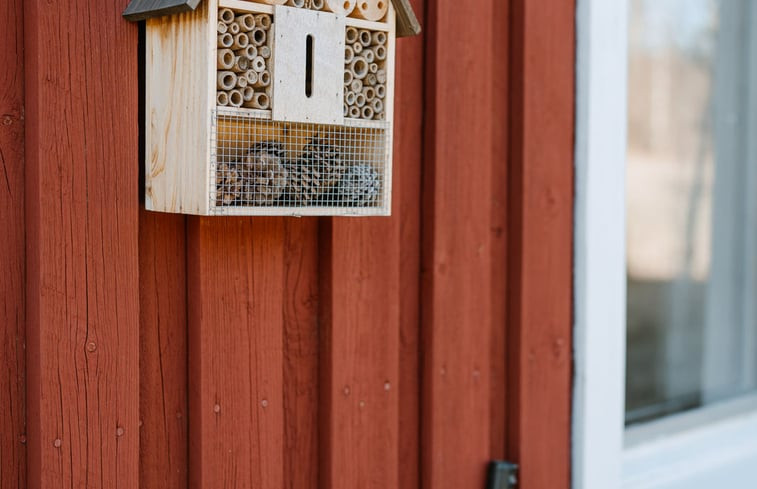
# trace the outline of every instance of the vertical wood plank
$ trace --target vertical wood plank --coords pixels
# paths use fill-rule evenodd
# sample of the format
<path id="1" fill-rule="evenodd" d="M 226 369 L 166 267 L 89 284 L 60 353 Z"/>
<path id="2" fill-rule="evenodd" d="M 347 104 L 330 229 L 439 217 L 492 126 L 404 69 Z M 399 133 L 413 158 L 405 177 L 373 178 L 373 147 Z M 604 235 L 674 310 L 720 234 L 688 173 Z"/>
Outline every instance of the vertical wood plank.
<path id="1" fill-rule="evenodd" d="M 155 213 L 142 210 L 140 216 L 139 248 L 140 288 L 140 488 L 186 489 L 188 481 L 188 426 L 186 277 L 185 216 Z"/>
<path id="2" fill-rule="evenodd" d="M 138 245 L 138 134 L 137 27 L 119 17 L 126 4 L 124 0 L 100 2 L 95 9 L 87 1 L 65 0 L 53 3 L 33 0 L 25 2 L 26 96 L 27 303 L 28 323 L 28 464 L 29 488 L 99 486 L 138 487 L 138 348 L 139 344 Z"/>
<path id="3" fill-rule="evenodd" d="M 511 3 L 510 97 L 511 111 L 510 144 L 510 245 L 508 279 L 510 286 L 508 353 L 508 456 L 521 463 L 520 485 L 534 489 L 558 489 L 570 487 L 571 346 L 573 199 L 574 52 L 575 2 L 552 0 L 536 3 L 519 0 Z"/>
<path id="4" fill-rule="evenodd" d="M 399 220 L 395 217 L 387 219 L 329 219 L 322 225 L 321 298 L 322 326 L 324 333 L 321 361 L 322 384 L 321 393 L 323 422 L 321 435 L 323 459 L 321 486 L 332 489 L 397 487 L 398 483 L 399 277 Z"/>
<path id="5" fill-rule="evenodd" d="M 399 489 L 418 489 L 420 485 L 420 294 L 421 240 L 421 170 L 423 162 L 423 131 L 424 39 L 421 35 L 397 40 L 397 75 L 395 97 L 394 157 L 395 197 L 394 213 L 400 221 L 400 333 L 399 356 L 400 360 L 399 399 Z M 424 20 L 424 1 L 414 0 L 412 4 L 417 17 Z"/>
<path id="6" fill-rule="evenodd" d="M 284 410 L 285 414 L 284 489 L 317 489 L 319 478 L 319 441 L 318 418 L 319 387 L 318 270 L 318 219 L 287 219 L 284 224 L 284 285 L 283 289 L 284 311 Z"/>
<path id="7" fill-rule="evenodd" d="M 284 262 L 282 245 L 284 238 L 283 219 L 215 218 L 189 218 L 188 249 L 189 358 L 190 430 L 190 488 L 231 487 L 266 489 L 280 489 L 284 483 L 284 470 L 283 313 Z"/>
<path id="8" fill-rule="evenodd" d="M 0 183 L 0 251 L 0 322 L 0 489 L 26 488 L 25 411 L 25 358 L 24 351 L 26 334 L 24 285 L 25 281 L 24 203 L 24 120 L 23 5 L 22 0 L 8 0 L 0 4 L 0 66 L 4 67 L 0 73 L 0 160 L 2 176 Z"/>
<path id="9" fill-rule="evenodd" d="M 430 489 L 484 487 L 486 466 L 490 458 L 493 318 L 492 297 L 492 162 L 494 118 L 505 119 L 506 113 L 493 114 L 493 0 L 478 0 L 466 5 L 465 15 L 460 15 L 459 5 L 452 2 L 432 2 L 428 4 L 427 39 L 427 113 L 424 194 L 423 295 L 424 358 L 423 427 L 423 488 Z M 466 67 L 463 76 L 449 66 Z"/>

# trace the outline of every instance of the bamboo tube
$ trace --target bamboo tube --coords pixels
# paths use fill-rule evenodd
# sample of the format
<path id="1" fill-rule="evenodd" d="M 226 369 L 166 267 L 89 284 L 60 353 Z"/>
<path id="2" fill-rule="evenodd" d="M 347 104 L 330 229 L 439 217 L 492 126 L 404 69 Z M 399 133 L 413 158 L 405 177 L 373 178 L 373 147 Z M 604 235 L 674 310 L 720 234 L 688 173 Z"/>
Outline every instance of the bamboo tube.
<path id="1" fill-rule="evenodd" d="M 374 86 L 378 84 L 376 74 L 369 73 L 366 77 L 364 83 L 364 84 L 370 86 Z"/>
<path id="2" fill-rule="evenodd" d="M 304 8 L 305 4 L 305 0 L 287 0 L 287 5 L 298 8 Z"/>
<path id="3" fill-rule="evenodd" d="M 258 49 L 258 53 L 264 58 L 262 59 L 267 59 L 271 57 L 271 48 L 267 46 L 260 46 L 260 49 Z"/>
<path id="4" fill-rule="evenodd" d="M 385 98 L 386 94 L 386 87 L 384 84 L 380 84 L 375 87 L 376 96 L 381 99 Z"/>
<path id="5" fill-rule="evenodd" d="M 231 9 L 225 8 L 221 8 L 218 13 L 218 17 L 220 21 L 226 24 L 231 24 L 234 20 L 234 13 Z"/>
<path id="6" fill-rule="evenodd" d="M 234 41 L 230 49 L 237 50 L 242 49 L 249 45 L 250 39 L 246 33 L 240 33 L 234 36 Z"/>
<path id="7" fill-rule="evenodd" d="M 349 110 L 349 115 L 350 117 L 355 119 L 359 119 L 361 115 L 361 109 L 355 106 L 351 106 Z"/>
<path id="8" fill-rule="evenodd" d="M 324 0 L 324 9 L 339 15 L 349 16 L 355 8 L 355 0 Z"/>
<path id="9" fill-rule="evenodd" d="M 372 120 L 374 117 L 374 112 L 371 106 L 367 105 L 362 108 L 362 113 L 361 111 L 362 118 L 368 120 Z"/>
<path id="10" fill-rule="evenodd" d="M 362 44 L 360 42 L 356 42 L 351 45 L 351 46 L 355 55 L 357 55 L 361 54 L 364 48 Z"/>
<path id="11" fill-rule="evenodd" d="M 258 80 L 258 73 L 253 70 L 248 70 L 245 75 L 248 81 L 248 84 L 254 85 Z"/>
<path id="12" fill-rule="evenodd" d="M 386 15 L 388 7 L 388 0 L 358 0 L 356 7 L 351 16 L 371 21 L 379 21 Z"/>
<path id="13" fill-rule="evenodd" d="M 351 71 L 349 70 L 345 70 L 344 75 L 344 82 L 345 86 L 350 86 L 354 78 Z"/>
<path id="14" fill-rule="evenodd" d="M 372 49 L 365 49 L 362 54 L 368 63 L 373 63 L 375 59 L 375 55 Z"/>
<path id="15" fill-rule="evenodd" d="M 240 34 L 241 30 L 238 24 L 234 23 L 230 23 L 232 24 L 228 24 L 228 32 L 233 35 Z"/>
<path id="16" fill-rule="evenodd" d="M 360 108 L 364 107 L 366 104 L 366 100 L 365 95 L 361 94 L 363 93 L 358 93 L 356 96 L 355 101 L 355 105 L 356 105 Z"/>
<path id="17" fill-rule="evenodd" d="M 270 86 L 271 78 L 269 71 L 264 71 L 259 73 L 257 82 L 253 83 L 254 88 L 262 88 Z"/>
<path id="18" fill-rule="evenodd" d="M 349 107 L 345 102 L 343 105 L 343 116 L 346 117 L 349 115 Z"/>
<path id="19" fill-rule="evenodd" d="M 369 71 L 369 65 L 362 56 L 357 56 L 350 65 L 350 70 L 352 71 L 354 78 L 361 80 L 365 78 Z"/>
<path id="20" fill-rule="evenodd" d="M 261 46 L 266 43 L 267 37 L 266 31 L 261 28 L 257 27 L 250 32 L 249 38 L 253 45 L 257 46 Z"/>
<path id="21" fill-rule="evenodd" d="M 377 115 L 383 113 L 384 111 L 384 104 L 382 100 L 378 98 L 376 98 L 372 101 L 371 105 L 374 111 Z"/>
<path id="22" fill-rule="evenodd" d="M 264 93 L 256 93 L 251 103 L 253 108 L 261 110 L 266 110 L 270 108 L 270 100 L 268 96 Z"/>
<path id="23" fill-rule="evenodd" d="M 355 93 L 359 93 L 363 91 L 363 83 L 362 81 L 358 79 L 354 79 L 350 85 L 350 89 Z"/>
<path id="24" fill-rule="evenodd" d="M 358 34 L 359 36 L 358 30 L 354 27 L 350 26 L 346 28 L 346 43 L 351 45 L 358 41 Z"/>
<path id="25" fill-rule="evenodd" d="M 377 73 L 376 72 L 377 79 L 379 83 L 386 83 L 387 81 L 387 74 L 385 69 L 379 69 Z"/>
<path id="26" fill-rule="evenodd" d="M 250 68 L 249 64 L 249 60 L 245 57 L 239 56 L 235 58 L 235 62 L 232 70 L 236 73 L 244 73 Z"/>
<path id="27" fill-rule="evenodd" d="M 233 36 L 229 33 L 228 33 L 218 35 L 217 42 L 217 46 L 220 48 L 229 48 L 233 45 L 234 41 Z"/>
<path id="28" fill-rule="evenodd" d="M 257 56 L 251 61 L 250 66 L 251 69 L 259 73 L 262 73 L 266 68 L 266 64 L 264 58 L 261 56 Z"/>
<path id="29" fill-rule="evenodd" d="M 220 34 L 225 34 L 227 31 L 228 33 L 228 25 L 222 21 L 219 21 L 217 25 L 217 33 Z"/>
<path id="30" fill-rule="evenodd" d="M 374 88 L 370 87 L 364 87 L 362 91 L 366 98 L 366 102 L 371 104 L 376 97 L 376 93 Z"/>
<path id="31" fill-rule="evenodd" d="M 345 49 L 345 64 L 349 64 L 353 60 L 355 55 L 354 51 L 351 46 L 346 46 Z"/>
<path id="32" fill-rule="evenodd" d="M 349 91 L 348 91 L 345 96 L 345 100 L 348 105 L 354 105 L 356 97 L 356 96 L 355 92 Z"/>
<path id="33" fill-rule="evenodd" d="M 314 10 L 323 10 L 324 6 L 324 0 L 311 0 L 311 8 Z"/>
<path id="34" fill-rule="evenodd" d="M 241 107 L 243 103 L 243 96 L 241 90 L 234 89 L 229 91 L 229 105 L 236 107 Z"/>
<path id="35" fill-rule="evenodd" d="M 255 26 L 256 21 L 255 17 L 251 14 L 244 14 L 237 17 L 234 22 L 239 25 L 241 32 L 248 32 L 252 30 Z"/>
<path id="36" fill-rule="evenodd" d="M 361 44 L 365 47 L 369 47 L 371 44 L 371 35 L 370 31 L 362 29 L 359 32 L 359 40 Z"/>
<path id="37" fill-rule="evenodd" d="M 226 91 L 218 91 L 217 94 L 217 105 L 222 106 L 227 106 L 229 103 L 229 99 L 228 95 Z"/>
<path id="38" fill-rule="evenodd" d="M 258 51 L 256 47 L 251 45 L 249 45 L 244 48 L 235 51 L 235 55 L 247 58 L 249 60 L 251 60 L 258 56 Z"/>
<path id="39" fill-rule="evenodd" d="M 230 90 L 234 88 L 236 84 L 237 79 L 237 75 L 230 71 L 219 71 L 217 74 L 217 88 L 220 90 Z"/>
<path id="40" fill-rule="evenodd" d="M 379 46 L 375 46 L 374 49 L 375 56 L 377 60 L 382 61 L 386 59 L 387 55 L 387 50 L 385 46 L 381 45 Z"/>
<path id="41" fill-rule="evenodd" d="M 243 94 L 243 100 L 246 102 L 252 101 L 254 97 L 255 93 L 253 88 L 249 86 L 246 86 L 242 92 Z"/>
<path id="42" fill-rule="evenodd" d="M 378 32 L 373 32 L 371 36 L 371 44 L 374 45 L 379 45 L 384 46 L 387 42 L 387 35 L 386 33 L 381 31 L 376 31 Z"/>
<path id="43" fill-rule="evenodd" d="M 377 63 L 370 63 L 369 66 L 369 72 L 372 74 L 377 74 L 379 68 Z"/>
<path id="44" fill-rule="evenodd" d="M 248 85 L 248 81 L 246 77 L 247 76 L 238 76 L 237 79 L 236 88 L 245 89 Z"/>
<path id="45" fill-rule="evenodd" d="M 234 65 L 235 59 L 234 52 L 230 49 L 218 49 L 217 54 L 217 69 L 222 70 L 230 70 Z"/>
<path id="46" fill-rule="evenodd" d="M 272 22 L 271 17 L 266 14 L 262 14 L 255 16 L 255 25 L 265 30 L 270 29 Z"/>

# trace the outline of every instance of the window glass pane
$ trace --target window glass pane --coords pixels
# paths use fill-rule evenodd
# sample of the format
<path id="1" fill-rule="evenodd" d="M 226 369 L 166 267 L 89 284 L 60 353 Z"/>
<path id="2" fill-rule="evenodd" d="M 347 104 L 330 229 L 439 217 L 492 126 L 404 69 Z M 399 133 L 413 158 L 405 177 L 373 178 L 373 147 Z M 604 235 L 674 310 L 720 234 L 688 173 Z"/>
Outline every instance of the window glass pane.
<path id="1" fill-rule="evenodd" d="M 627 193 L 628 349 L 626 423 L 642 422 L 743 395 L 757 389 L 757 0 L 631 0 Z"/>

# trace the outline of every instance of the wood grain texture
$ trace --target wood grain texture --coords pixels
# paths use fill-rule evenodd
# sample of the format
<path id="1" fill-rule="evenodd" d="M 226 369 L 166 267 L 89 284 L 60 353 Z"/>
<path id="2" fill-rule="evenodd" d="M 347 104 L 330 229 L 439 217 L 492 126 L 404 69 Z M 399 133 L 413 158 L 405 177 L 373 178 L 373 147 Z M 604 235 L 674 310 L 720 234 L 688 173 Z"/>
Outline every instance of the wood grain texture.
<path id="1" fill-rule="evenodd" d="M 422 37 L 402 39 L 397 42 L 397 77 L 395 103 L 399 110 L 395 110 L 394 143 L 395 166 L 394 177 L 394 204 L 395 214 L 400 220 L 400 356 L 399 454 L 399 489 L 418 489 L 420 485 L 420 271 L 421 262 L 421 170 L 423 162 L 423 117 L 424 45 Z M 417 14 L 422 18 L 424 11 L 423 1 L 413 1 Z"/>
<path id="2" fill-rule="evenodd" d="M 319 412 L 318 408 L 319 376 L 318 271 L 318 219 L 289 219 L 284 221 L 284 286 L 282 291 L 284 304 L 284 406 L 285 416 L 284 489 L 317 489 L 319 478 Z"/>
<path id="3" fill-rule="evenodd" d="M 283 317 L 284 257 L 283 250 L 284 228 L 282 219 L 216 218 L 193 218 L 189 219 L 188 245 L 189 363 L 190 423 L 190 488 L 227 487 L 278 489 L 284 486 L 284 469 L 283 458 L 285 442 L 283 373 L 284 369 L 283 347 L 284 337 Z"/>
<path id="4" fill-rule="evenodd" d="M 138 126 L 137 27 L 120 18 L 124 0 L 100 2 L 95 10 L 87 2 L 68 0 L 53 3 L 34 0 L 25 2 L 26 96 L 27 307 L 28 333 L 28 465 L 29 487 L 138 487 L 138 348 L 139 344 L 138 247 Z"/>
<path id="5" fill-rule="evenodd" d="M 493 0 L 479 0 L 467 5 L 466 15 L 460 15 L 459 5 L 449 2 L 432 2 L 428 4 L 426 109 L 427 113 L 424 193 L 423 244 L 423 414 L 423 488 L 428 489 L 484 487 L 486 467 L 490 459 L 493 316 L 492 297 L 492 158 L 495 117 L 493 109 Z M 463 78 L 449 69 L 450 65 L 466 67 L 466 74 Z"/>
<path id="6" fill-rule="evenodd" d="M 25 342 L 26 332 L 24 287 L 25 281 L 24 180 L 24 90 L 23 33 L 23 0 L 10 0 L 0 4 L 0 66 L 4 67 L 0 73 L 0 160 L 2 177 L 0 181 L 0 249 L 4 251 L 0 255 L 0 394 L 0 484 L 0 489 L 26 489 L 25 404 Z"/>
<path id="7" fill-rule="evenodd" d="M 139 246 L 140 354 L 140 488 L 186 489 L 188 481 L 188 431 L 186 273 L 185 216 L 154 213 L 142 210 L 140 214 Z"/>
<path id="8" fill-rule="evenodd" d="M 508 182 L 510 211 L 508 280 L 510 288 L 509 300 L 508 371 L 508 457 L 520 463 L 520 484 L 531 489 L 558 489 L 570 487 L 570 464 L 572 268 L 573 204 L 574 44 L 575 6 L 573 1 L 550 1 L 537 4 L 524 0 L 511 2 L 510 45 L 510 177 Z"/>
<path id="9" fill-rule="evenodd" d="M 323 464 L 321 470 L 321 486 L 333 489 L 398 487 L 399 329 L 399 222 L 396 217 L 389 219 L 360 220 L 332 219 L 323 223 L 321 247 L 321 321 L 323 340 L 321 359 L 321 411 Z"/>

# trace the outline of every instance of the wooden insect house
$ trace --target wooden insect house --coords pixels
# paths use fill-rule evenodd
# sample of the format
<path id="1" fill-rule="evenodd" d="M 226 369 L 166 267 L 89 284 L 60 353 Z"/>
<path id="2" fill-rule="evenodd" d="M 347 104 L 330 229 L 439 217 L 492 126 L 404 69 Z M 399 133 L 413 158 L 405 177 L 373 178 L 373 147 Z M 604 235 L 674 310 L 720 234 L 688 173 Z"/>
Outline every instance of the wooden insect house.
<path id="1" fill-rule="evenodd" d="M 149 210 L 200 215 L 389 215 L 391 210 L 392 133 L 396 35 L 417 34 L 419 26 L 406 0 L 230 0 L 178 1 L 134 0 L 123 15 L 133 20 L 146 18 L 146 155 L 145 200 Z"/>

